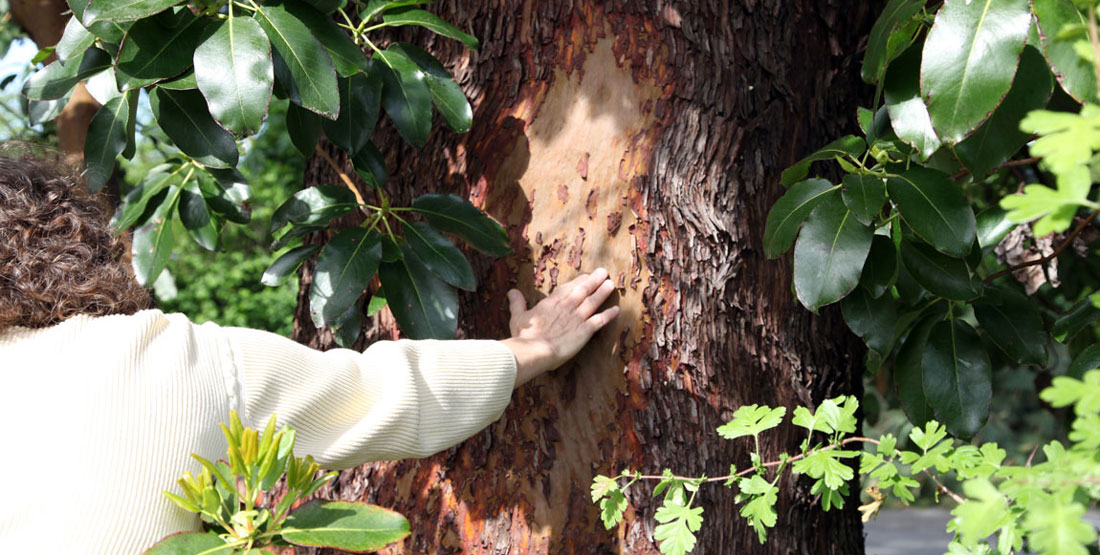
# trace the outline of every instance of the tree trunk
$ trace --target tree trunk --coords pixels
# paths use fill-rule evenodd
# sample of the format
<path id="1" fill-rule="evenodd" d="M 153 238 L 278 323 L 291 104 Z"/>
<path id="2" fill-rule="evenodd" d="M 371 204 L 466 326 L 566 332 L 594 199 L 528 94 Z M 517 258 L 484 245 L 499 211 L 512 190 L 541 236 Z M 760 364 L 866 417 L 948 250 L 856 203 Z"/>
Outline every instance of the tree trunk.
<path id="1" fill-rule="evenodd" d="M 497 260 L 473 255 L 479 290 L 461 297 L 463 337 L 498 338 L 507 334 L 507 288 L 517 286 L 532 302 L 577 273 L 606 267 L 616 281 L 622 314 L 567 366 L 520 389 L 502 419 L 463 444 L 427 459 L 370 464 L 345 473 L 321 496 L 377 503 L 407 514 L 414 532 L 394 553 L 656 553 L 651 485 L 639 483 L 628 492 L 631 507 L 618 527 L 606 532 L 588 493 L 592 476 L 630 468 L 656 473 L 666 466 L 683 475 L 725 475 L 731 463 L 747 467 L 749 442 L 721 440 L 714 431 L 742 404 L 813 405 L 828 397 L 862 393 L 859 351 L 834 308 L 814 317 L 793 299 L 789 261 L 765 261 L 760 244 L 767 211 L 780 194 L 779 171 L 828 140 L 855 127 L 860 43 L 874 17 L 866 3 L 835 0 L 700 0 L 691 2 L 563 0 L 464 0 L 437 3 L 432 10 L 482 39 L 481 51 L 468 53 L 456 43 L 405 30 L 395 37 L 426 45 L 449 65 L 475 105 L 474 129 L 462 136 L 437 127 L 428 146 L 418 151 L 403 144 L 388 125 L 375 134 L 392 174 L 386 186 L 398 204 L 430 190 L 459 194 L 485 209 L 508 228 L 516 254 Z M 845 511 L 823 512 L 810 494 L 808 480 L 782 482 L 778 524 L 763 547 L 741 517 L 732 492 L 714 485 L 699 492 L 705 518 L 696 553 L 863 553 L 855 482 Z M 296 339 L 319 348 L 332 347 L 331 334 L 313 328 L 304 305 L 310 275 L 305 268 Z M 796 450 L 803 435 L 786 426 L 761 438 L 766 457 Z M 398 337 L 391 319 L 383 312 L 359 343 Z M 307 171 L 306 185 L 336 181 L 324 162 L 314 158 Z"/>

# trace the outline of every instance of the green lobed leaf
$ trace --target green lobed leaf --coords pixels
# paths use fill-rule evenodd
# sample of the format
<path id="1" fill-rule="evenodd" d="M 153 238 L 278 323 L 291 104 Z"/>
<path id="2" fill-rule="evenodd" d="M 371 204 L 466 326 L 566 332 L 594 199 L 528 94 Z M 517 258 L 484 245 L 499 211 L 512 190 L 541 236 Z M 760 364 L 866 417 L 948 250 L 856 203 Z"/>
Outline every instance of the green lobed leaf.
<path id="1" fill-rule="evenodd" d="M 206 102 L 201 93 L 196 90 L 185 90 L 177 91 L 157 88 L 150 95 L 150 102 L 153 114 L 161 128 L 180 150 L 207 166 L 219 168 L 236 166 L 238 158 L 237 145 L 232 135 L 219 126 L 212 118 L 207 108 Z"/>
<path id="2" fill-rule="evenodd" d="M 286 520 L 281 533 L 283 539 L 295 545 L 326 547 L 362 552 L 374 551 L 408 536 L 410 532 L 408 521 L 399 513 L 373 505 L 343 502 L 322 502 L 314 500 L 293 511 Z"/>
<path id="3" fill-rule="evenodd" d="M 179 210 L 180 220 L 193 238 L 202 248 L 211 251 L 217 250 L 218 230 L 212 217 L 209 208 L 196 180 L 188 180 L 180 193 Z"/>
<path id="4" fill-rule="evenodd" d="M 86 50 L 94 44 L 95 38 L 80 22 L 79 18 L 74 17 L 70 17 L 67 22 L 65 28 L 61 37 L 58 41 L 54 50 L 55 55 L 59 61 L 65 62 L 72 58 L 82 55 Z"/>
<path id="5" fill-rule="evenodd" d="M 841 195 L 845 204 L 862 223 L 869 225 L 873 222 L 874 218 L 880 214 L 885 200 L 885 185 L 882 178 L 871 175 L 846 174 L 842 181 Z"/>
<path id="6" fill-rule="evenodd" d="M 1052 74 L 1040 52 L 1030 46 L 1023 50 L 1015 79 L 1007 95 L 990 117 L 975 133 L 958 144 L 954 152 L 977 179 L 983 177 L 1006 162 L 1024 146 L 1031 136 L 1019 130 L 1019 123 L 1030 111 L 1044 108 L 1053 90 Z"/>
<path id="7" fill-rule="evenodd" d="M 338 78 L 338 85 L 340 101 L 340 111 L 336 121 L 326 120 L 321 121 L 326 137 L 346 152 L 353 155 L 365 147 L 373 131 L 378 118 L 382 84 L 380 70 L 373 70 L 368 73 L 359 73 L 349 77 Z"/>
<path id="8" fill-rule="evenodd" d="M 921 96 L 920 87 L 921 47 L 917 45 L 910 48 L 895 59 L 886 71 L 883 89 L 885 103 L 892 129 L 899 139 L 919 152 L 922 160 L 926 160 L 940 148 L 941 142 L 932 125 L 927 106 Z"/>
<path id="9" fill-rule="evenodd" d="M 137 20 L 154 15 L 183 2 L 183 0 L 90 0 L 80 17 L 83 24 L 87 27 L 98 21 L 111 21 L 116 23 Z"/>
<path id="10" fill-rule="evenodd" d="M 950 512 L 954 517 L 951 525 L 956 532 L 958 541 L 965 546 L 973 547 L 1010 523 L 1014 519 L 1008 510 L 1006 499 L 988 479 L 976 479 L 963 482 L 963 491 L 967 499 Z"/>
<path id="11" fill-rule="evenodd" d="M 175 27 L 169 27 L 163 24 L 159 18 L 150 18 L 137 21 L 128 30 L 120 46 L 116 62 L 116 80 L 119 90 L 137 89 L 162 80 L 180 75 L 191 66 L 196 49 L 207 27 L 208 18 L 189 17 Z"/>
<path id="12" fill-rule="evenodd" d="M 688 507 L 676 504 L 666 503 L 656 511 L 654 518 L 659 524 L 654 530 L 654 539 L 660 542 L 660 551 L 667 555 L 682 555 L 694 549 L 696 544 L 695 534 L 701 527 L 703 519 L 703 507 Z"/>
<path id="13" fill-rule="evenodd" d="M 432 193 L 417 198 L 412 205 L 412 210 L 424 215 L 432 226 L 442 232 L 448 232 L 456 234 L 474 248 L 492 256 L 501 256 L 511 253 L 510 241 L 504 228 L 479 209 L 466 200 L 457 196 Z"/>
<path id="14" fill-rule="evenodd" d="M 801 303 L 812 311 L 841 299 L 856 287 L 871 245 L 872 230 L 859 222 L 838 197 L 832 197 L 821 204 L 812 211 L 803 227 L 795 244 L 794 257 L 794 283 L 796 295 Z"/>
<path id="15" fill-rule="evenodd" d="M 974 299 L 980 295 L 980 281 L 970 270 L 965 260 L 948 256 L 936 251 L 932 246 L 912 241 L 904 241 L 901 248 L 901 258 L 912 277 L 923 287 L 932 293 L 947 299 L 961 301 Z"/>
<path id="16" fill-rule="evenodd" d="M 415 146 L 420 147 L 426 143 L 431 131 L 431 98 L 424 72 L 399 48 L 389 48 L 386 50 L 377 52 L 375 56 L 383 62 L 378 67 L 383 79 L 382 106 L 393 121 L 398 132 L 404 140 Z"/>
<path id="17" fill-rule="evenodd" d="M 757 435 L 762 432 L 776 427 L 781 423 L 786 411 L 786 407 L 770 407 L 753 404 L 739 407 L 734 413 L 732 419 L 727 423 L 717 428 L 717 433 L 722 437 L 728 439 L 735 439 L 742 436 Z"/>
<path id="18" fill-rule="evenodd" d="M 1029 549 L 1033 549 L 1043 553 L 1063 555 L 1086 555 L 1090 552 L 1086 546 L 1096 542 L 1097 534 L 1094 526 L 1084 519 L 1087 507 L 1060 496 L 1046 496 L 1038 499 L 1030 505 L 1023 520 L 1023 526 L 1026 530 Z"/>
<path id="19" fill-rule="evenodd" d="M 763 241 L 765 255 L 769 258 L 776 258 L 789 249 L 796 237 L 798 230 L 811 211 L 830 196 L 838 187 L 823 179 L 815 179 L 803 180 L 795 184 L 774 204 L 768 214 Z"/>
<path id="20" fill-rule="evenodd" d="M 206 99 L 212 116 L 228 130 L 238 136 L 249 136 L 259 131 L 271 97 L 274 77 L 271 53 L 271 45 L 258 22 L 251 17 L 235 16 L 214 24 L 213 29 L 194 50 L 194 71 L 198 88 Z"/>
<path id="21" fill-rule="evenodd" d="M 1040 398 L 1056 407 L 1062 407 L 1073 405 L 1076 415 L 1092 414 L 1100 412 L 1100 370 L 1085 371 L 1084 378 L 1080 380 L 1066 376 L 1058 376 L 1053 379 L 1051 385 L 1040 392 Z"/>
<path id="22" fill-rule="evenodd" d="M 1077 101 L 1083 103 L 1094 102 L 1097 98 L 1097 85 L 1094 65 L 1078 55 L 1074 47 L 1074 40 L 1061 39 L 1058 35 L 1062 28 L 1068 25 L 1084 25 L 1084 17 L 1070 0 L 1032 0 L 1032 7 L 1038 26 L 1042 50 L 1059 83 L 1066 92 Z"/>
<path id="23" fill-rule="evenodd" d="M 319 327 L 336 323 L 340 318 L 359 298 L 378 270 L 382 253 L 379 233 L 360 227 L 352 227 L 341 231 L 332 237 L 321 252 L 314 270 L 310 294 L 310 312 L 313 322 Z"/>
<path id="24" fill-rule="evenodd" d="M 126 147 L 127 141 L 127 132 L 130 122 L 131 115 L 127 93 L 109 101 L 97 111 L 89 124 L 85 142 L 84 154 L 86 167 L 85 182 L 90 192 L 94 193 L 102 189 L 113 172 L 117 156 L 121 154 Z"/>
<path id="25" fill-rule="evenodd" d="M 977 321 L 992 341 L 1008 356 L 1020 363 L 1042 365 L 1047 361 L 1046 345 L 1047 337 L 1040 314 L 1030 300 L 1014 290 L 1006 289 L 1001 291 L 999 302 L 984 299 L 973 305 Z"/>
<path id="26" fill-rule="evenodd" d="M 430 272 L 406 243 L 401 245 L 403 256 L 401 260 L 381 263 L 379 277 L 384 288 L 390 309 L 405 335 L 413 339 L 452 339 L 457 329 L 458 302 L 455 289 Z"/>
<path id="27" fill-rule="evenodd" d="M 606 529 L 610 530 L 622 520 L 623 513 L 628 505 L 628 501 L 622 491 L 616 489 L 608 493 L 607 496 L 600 501 L 601 519 Z"/>
<path id="28" fill-rule="evenodd" d="M 335 69 L 339 75 L 346 77 L 368 70 L 368 60 L 346 32 L 342 29 L 331 19 L 321 12 L 327 13 L 323 6 L 314 5 L 315 10 L 301 2 L 290 1 L 288 2 L 279 2 L 289 13 L 304 23 L 318 40 L 327 50 L 334 64 Z M 340 0 L 324 0 L 330 2 Z"/>
<path id="29" fill-rule="evenodd" d="M 427 269 L 444 281 L 454 286 L 471 292 L 476 289 L 476 280 L 469 262 L 461 251 L 449 240 L 433 229 L 429 224 L 422 222 L 403 222 L 402 226 L 408 245 Z"/>
<path id="30" fill-rule="evenodd" d="M 966 438 L 972 437 L 984 424 L 988 416 L 992 393 L 991 364 L 977 334 L 968 324 L 956 318 L 936 323 L 931 330 L 921 360 L 923 389 L 936 417 L 954 435 Z"/>
<path id="31" fill-rule="evenodd" d="M 294 93 L 290 95 L 292 101 L 328 119 L 336 119 L 340 109 L 340 101 L 335 70 L 328 52 L 304 23 L 292 14 L 282 5 L 265 4 L 258 7 L 253 17 L 259 22 L 292 78 Z"/>
<path id="32" fill-rule="evenodd" d="M 1009 91 L 1030 26 L 1031 16 L 1028 0 L 949 0 L 944 2 L 924 43 L 920 76 L 920 87 L 934 127 L 942 140 L 948 144 L 957 144 L 988 118 Z"/>
<path id="33" fill-rule="evenodd" d="M 851 135 L 847 135 L 828 144 L 790 166 L 781 173 L 780 183 L 785 186 L 789 186 L 804 179 L 808 174 L 810 166 L 814 161 L 832 160 L 839 157 L 850 156 L 857 157 L 862 155 L 866 150 L 867 144 L 862 138 Z"/>
<path id="34" fill-rule="evenodd" d="M 919 166 L 913 166 L 908 170 L 887 180 L 887 188 L 891 199 L 896 205 L 902 217 L 918 236 L 943 253 L 951 256 L 962 257 L 970 252 L 976 235 L 976 220 L 974 214 L 959 188 L 952 183 L 945 173 Z"/>
<path id="35" fill-rule="evenodd" d="M 357 204 L 357 200 L 354 193 L 345 186 L 337 185 L 320 185 L 299 191 L 277 208 L 271 219 L 270 231 L 274 232 L 289 223 L 296 226 L 324 227 L 335 218 L 343 215 L 354 209 Z"/>
<path id="36" fill-rule="evenodd" d="M 111 56 L 102 50 L 94 47 L 87 49 L 79 59 L 74 58 L 65 63 L 56 61 L 37 71 L 28 78 L 22 90 L 24 96 L 30 100 L 49 100 L 61 98 L 66 95 L 75 87 L 77 83 L 111 67 Z"/>
<path id="37" fill-rule="evenodd" d="M 891 37 L 904 29 L 906 24 L 914 18 L 925 4 L 923 0 L 889 0 L 872 27 L 867 43 L 867 47 L 861 69 L 861 76 L 864 81 L 870 84 L 874 84 L 883 76 L 883 72 L 891 60 L 890 43 Z"/>
<path id="38" fill-rule="evenodd" d="M 180 532 L 165 537 L 152 547 L 143 552 L 143 555 L 228 555 L 238 553 L 233 547 L 227 544 L 225 540 L 212 533 L 198 532 Z"/>
<path id="39" fill-rule="evenodd" d="M 168 262 L 174 243 L 171 215 L 177 204 L 181 188 L 172 185 L 163 201 L 159 204 L 147 222 L 134 232 L 132 244 L 132 262 L 136 280 L 143 286 L 150 286 L 161 273 Z"/>
<path id="40" fill-rule="evenodd" d="M 389 48 L 403 53 L 424 71 L 424 77 L 429 89 L 432 104 L 443 117 L 449 128 L 456 132 L 463 133 L 468 132 L 472 124 L 472 109 L 464 93 L 452 76 L 435 57 L 417 46 L 405 43 L 395 43 Z"/>
<path id="41" fill-rule="evenodd" d="M 896 303 L 890 298 L 874 299 L 866 289 L 861 287 L 855 289 L 840 302 L 844 319 L 851 331 L 863 339 L 869 348 L 879 353 L 886 353 L 892 345 L 894 333 L 894 325 L 897 319 Z"/>
<path id="42" fill-rule="evenodd" d="M 918 427 L 933 419 L 933 412 L 926 395 L 923 377 L 922 359 L 928 343 L 928 339 L 933 326 L 941 319 L 942 315 L 934 312 L 920 319 L 906 337 L 898 353 L 893 376 L 899 401 L 910 422 Z"/>
<path id="43" fill-rule="evenodd" d="M 850 458 L 858 456 L 858 452 L 833 449 L 829 450 L 819 449 L 792 463 L 792 472 L 809 475 L 813 479 L 822 479 L 827 488 L 836 490 L 842 487 L 855 476 L 852 468 L 840 460 L 840 458 Z"/>
<path id="44" fill-rule="evenodd" d="M 778 488 L 765 481 L 759 475 L 755 475 L 750 479 L 742 479 L 739 483 L 739 487 L 744 494 L 749 494 L 752 498 L 740 509 L 740 515 L 745 518 L 758 534 L 758 540 L 762 544 L 766 541 L 767 533 L 767 528 L 774 527 L 777 520 L 777 514 L 774 507 L 777 500 Z"/>
<path id="45" fill-rule="evenodd" d="M 860 285 L 870 293 L 871 298 L 877 299 L 890 289 L 897 279 L 899 271 L 897 248 L 889 237 L 881 235 L 873 235 L 870 251 L 860 277 Z"/>
<path id="46" fill-rule="evenodd" d="M 289 250 L 279 257 L 266 269 L 261 278 L 261 283 L 271 287 L 275 287 L 284 283 L 289 276 L 296 272 L 303 262 L 303 261 L 311 256 L 321 248 L 321 245 L 302 245 Z"/>
<path id="47" fill-rule="evenodd" d="M 303 155 L 308 157 L 313 155 L 321 133 L 321 121 L 320 117 L 294 103 L 290 103 L 287 110 L 286 121 L 288 135 L 296 149 Z"/>
<path id="48" fill-rule="evenodd" d="M 386 10 L 382 17 L 384 23 L 390 26 L 403 26 L 412 25 L 419 26 L 446 37 L 458 40 L 471 50 L 476 50 L 480 47 L 478 40 L 472 36 L 463 32 L 458 28 L 426 10 L 415 8 L 410 6 Z"/>

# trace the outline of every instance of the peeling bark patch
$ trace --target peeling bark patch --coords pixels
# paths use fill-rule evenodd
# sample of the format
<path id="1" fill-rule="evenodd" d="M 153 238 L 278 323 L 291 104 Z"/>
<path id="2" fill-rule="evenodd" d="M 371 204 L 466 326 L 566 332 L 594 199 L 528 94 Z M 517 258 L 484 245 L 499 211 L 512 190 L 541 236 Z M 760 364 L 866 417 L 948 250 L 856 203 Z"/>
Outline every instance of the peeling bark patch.
<path id="1" fill-rule="evenodd" d="M 567 185 L 563 184 L 558 186 L 556 190 L 557 197 L 560 202 L 564 204 L 568 202 L 569 198 L 569 190 Z"/>
<path id="2" fill-rule="evenodd" d="M 583 180 L 587 180 L 588 174 L 588 166 L 590 155 L 591 153 L 585 152 L 581 157 L 577 165 L 577 172 Z M 599 91 L 598 97 L 607 97 L 606 87 L 602 87 Z"/>
<path id="3" fill-rule="evenodd" d="M 621 210 L 617 210 L 607 215 L 607 231 L 609 235 L 614 234 L 619 228 L 622 221 L 623 215 Z"/>
<path id="4" fill-rule="evenodd" d="M 597 215 L 598 188 L 594 188 L 588 195 L 585 204 L 585 211 L 589 220 L 594 220 Z"/>

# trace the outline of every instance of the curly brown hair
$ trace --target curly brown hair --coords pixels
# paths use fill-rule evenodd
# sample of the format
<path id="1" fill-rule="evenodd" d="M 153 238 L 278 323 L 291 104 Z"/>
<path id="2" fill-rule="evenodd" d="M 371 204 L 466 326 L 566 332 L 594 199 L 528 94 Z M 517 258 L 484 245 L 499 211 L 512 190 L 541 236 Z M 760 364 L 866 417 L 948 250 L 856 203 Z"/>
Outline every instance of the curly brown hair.
<path id="1" fill-rule="evenodd" d="M 149 294 L 135 281 L 130 265 L 128 240 L 112 232 L 109 224 L 108 211 L 100 198 L 92 197 L 59 159 L 37 158 L 24 154 L 0 153 L 0 333 L 12 326 L 36 328 L 51 326 L 76 315 L 131 314 L 151 305 Z"/>

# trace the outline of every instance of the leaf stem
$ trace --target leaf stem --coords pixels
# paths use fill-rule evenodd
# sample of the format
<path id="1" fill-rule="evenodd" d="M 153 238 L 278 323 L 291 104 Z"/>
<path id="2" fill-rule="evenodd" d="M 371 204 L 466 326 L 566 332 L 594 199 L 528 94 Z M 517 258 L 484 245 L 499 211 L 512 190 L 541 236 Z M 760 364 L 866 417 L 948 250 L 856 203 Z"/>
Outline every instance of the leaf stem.
<path id="1" fill-rule="evenodd" d="M 367 210 L 362 207 L 368 205 L 362 196 L 354 183 L 348 175 L 325 150 L 322 149 L 320 145 L 316 145 L 315 150 L 329 165 L 335 171 L 342 181 L 344 185 L 348 187 L 353 193 L 356 198 L 362 213 L 368 214 Z"/>
<path id="2" fill-rule="evenodd" d="M 1082 221 L 1078 225 L 1054 252 L 1041 258 L 1025 262 L 1006 268 L 991 275 L 983 280 L 983 283 L 990 283 L 999 278 L 1020 269 L 1036 265 L 1045 264 L 1060 255 L 1083 231 L 1100 213 L 1100 208 L 1092 212 Z"/>

